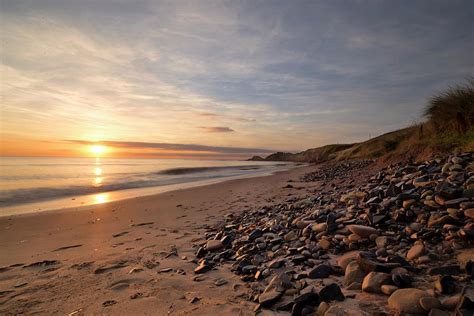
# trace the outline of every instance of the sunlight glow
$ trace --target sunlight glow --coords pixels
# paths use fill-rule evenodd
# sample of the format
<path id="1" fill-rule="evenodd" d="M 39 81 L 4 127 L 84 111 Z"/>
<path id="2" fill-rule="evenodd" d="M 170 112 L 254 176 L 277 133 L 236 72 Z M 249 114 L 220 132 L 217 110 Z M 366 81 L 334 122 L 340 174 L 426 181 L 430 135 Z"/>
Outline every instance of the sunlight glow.
<path id="1" fill-rule="evenodd" d="M 94 196 L 95 204 L 99 204 L 106 203 L 109 199 L 108 193 L 102 193 Z"/>
<path id="2" fill-rule="evenodd" d="M 106 146 L 100 145 L 92 145 L 89 147 L 89 151 L 94 154 L 96 155 L 100 155 L 106 152 L 107 149 Z"/>
<path id="3" fill-rule="evenodd" d="M 94 174 L 97 176 L 98 176 L 102 175 L 103 171 L 102 168 L 98 167 L 97 166 L 94 170 Z"/>

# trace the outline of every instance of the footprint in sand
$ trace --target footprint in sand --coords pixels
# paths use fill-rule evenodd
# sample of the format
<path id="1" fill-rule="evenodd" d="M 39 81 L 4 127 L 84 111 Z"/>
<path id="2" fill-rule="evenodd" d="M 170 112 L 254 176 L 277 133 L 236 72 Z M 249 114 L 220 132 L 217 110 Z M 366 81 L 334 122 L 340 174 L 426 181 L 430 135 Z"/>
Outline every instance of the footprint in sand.
<path id="1" fill-rule="evenodd" d="M 128 266 L 127 262 L 126 261 L 122 261 L 120 262 L 114 263 L 107 265 L 101 266 L 94 270 L 94 274 L 100 274 L 113 270 L 123 268 Z"/>
<path id="2" fill-rule="evenodd" d="M 128 231 L 124 231 L 116 234 L 113 234 L 112 237 L 115 238 L 122 236 L 123 236 L 129 233 Z"/>
<path id="3" fill-rule="evenodd" d="M 78 244 L 76 245 L 64 246 L 56 249 L 54 250 L 51 251 L 53 252 L 61 251 L 73 248 L 82 247 L 82 244 Z"/>

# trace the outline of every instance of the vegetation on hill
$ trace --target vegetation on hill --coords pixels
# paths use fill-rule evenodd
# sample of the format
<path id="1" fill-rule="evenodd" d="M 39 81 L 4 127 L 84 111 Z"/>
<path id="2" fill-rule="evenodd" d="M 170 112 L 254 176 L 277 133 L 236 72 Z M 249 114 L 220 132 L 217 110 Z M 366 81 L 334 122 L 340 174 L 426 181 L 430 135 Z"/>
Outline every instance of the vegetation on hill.
<path id="1" fill-rule="evenodd" d="M 382 157 L 384 161 L 393 159 L 414 160 L 424 159 L 434 154 L 457 150 L 474 151 L 474 78 L 471 78 L 464 84 L 448 88 L 447 90 L 433 96 L 429 100 L 424 113 L 427 121 L 410 127 L 387 133 L 364 142 L 352 144 L 336 145 L 330 145 L 309 149 L 299 153 L 286 153 L 280 152 L 272 154 L 264 158 L 254 156 L 251 160 L 309 162 L 317 163 L 332 160 L 375 158 Z"/>

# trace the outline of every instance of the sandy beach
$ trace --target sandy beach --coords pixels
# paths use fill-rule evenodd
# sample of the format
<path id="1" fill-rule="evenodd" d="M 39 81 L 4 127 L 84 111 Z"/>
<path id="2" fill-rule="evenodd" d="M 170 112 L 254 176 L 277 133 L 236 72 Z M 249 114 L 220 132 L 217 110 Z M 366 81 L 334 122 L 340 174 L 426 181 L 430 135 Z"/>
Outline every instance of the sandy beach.
<path id="1" fill-rule="evenodd" d="M 240 212 L 247 209 L 280 202 L 292 197 L 296 198 L 308 196 L 319 184 L 310 185 L 298 183 L 299 177 L 315 168 L 311 166 L 298 168 L 264 177 L 234 180 L 216 184 L 103 204 L 72 209 L 0 218 L 0 290 L 1 295 L 0 312 L 4 314 L 36 313 L 68 315 L 99 314 L 132 314 L 175 315 L 194 314 L 241 315 L 252 314 L 253 305 L 242 298 L 245 284 L 232 274 L 221 269 L 196 278 L 193 272 L 196 264 L 192 262 L 196 250 L 191 245 L 205 241 L 204 235 L 208 227 L 218 224 L 226 214 Z M 216 286 L 215 281 L 222 278 L 228 281 L 226 285 Z M 292 181 L 292 187 L 287 188 L 288 181 Z M 190 303 L 197 298 L 198 302 Z"/>

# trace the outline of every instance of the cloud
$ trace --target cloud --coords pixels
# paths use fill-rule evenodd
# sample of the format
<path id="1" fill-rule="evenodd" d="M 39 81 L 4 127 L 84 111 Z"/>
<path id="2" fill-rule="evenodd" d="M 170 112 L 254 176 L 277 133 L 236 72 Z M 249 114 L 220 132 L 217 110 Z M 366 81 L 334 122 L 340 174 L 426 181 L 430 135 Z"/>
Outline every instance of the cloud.
<path id="1" fill-rule="evenodd" d="M 471 1 L 374 1 L 370 2 L 300 1 L 295 4 L 279 1 L 260 2 L 246 1 L 229 2 L 203 1 L 136 1 L 132 3 L 103 1 L 26 1 L 4 1 L 0 15 L 2 23 L 0 59 L 2 78 L 2 100 L 1 131 L 23 137 L 47 139 L 133 139 L 151 143 L 156 139 L 171 144 L 205 144 L 211 147 L 226 147 L 230 144 L 240 147 L 302 149 L 334 142 L 361 141 L 368 131 L 374 135 L 407 125 L 419 118 L 426 99 L 433 93 L 470 75 L 474 68 L 471 53 L 474 49 L 474 39 Z M 200 133 L 196 133 L 196 126 L 231 126 L 239 133 Z"/>
<path id="2" fill-rule="evenodd" d="M 201 127 L 199 128 L 205 131 L 205 132 L 212 133 L 232 132 L 234 132 L 234 130 L 228 127 Z"/>
<path id="3" fill-rule="evenodd" d="M 194 144 L 159 143 L 124 141 L 106 141 L 94 142 L 82 140 L 64 140 L 67 142 L 85 145 L 91 145 L 99 143 L 106 146 L 121 148 L 148 149 L 156 149 L 169 150 L 184 151 L 207 152 L 229 154 L 241 154 L 264 153 L 272 153 L 276 151 L 271 149 L 236 147 L 228 147 L 210 146 Z"/>

